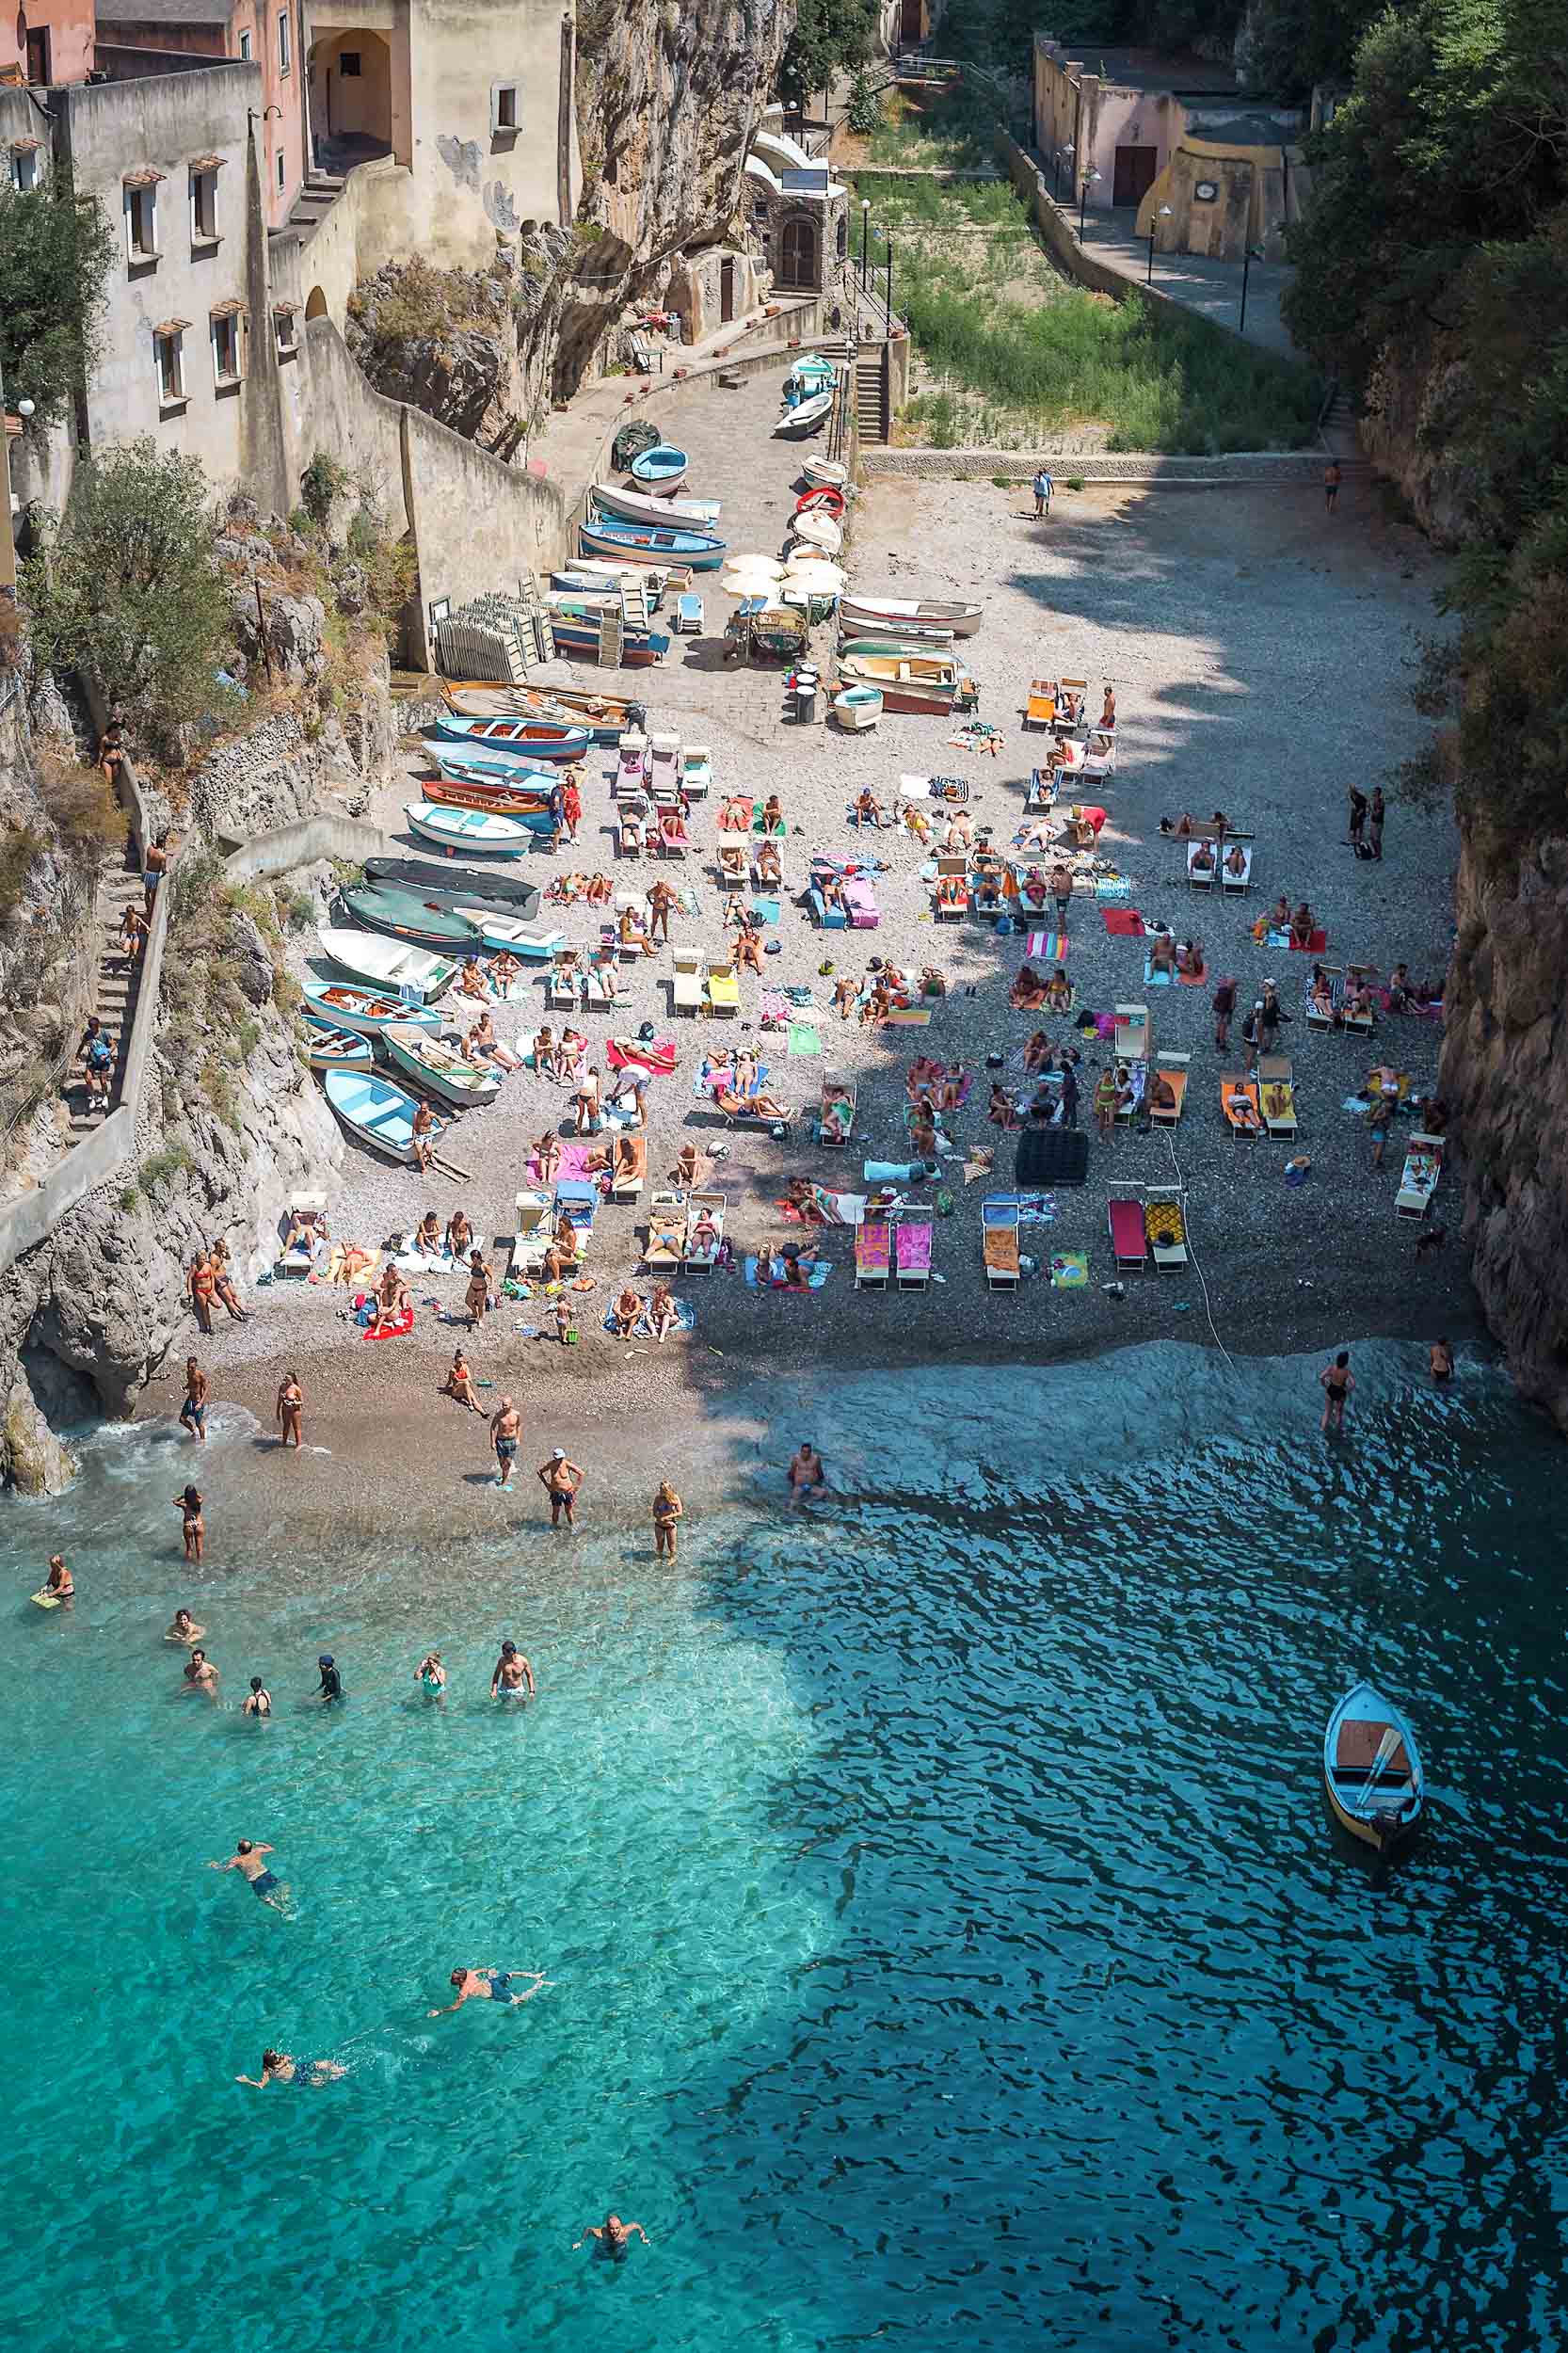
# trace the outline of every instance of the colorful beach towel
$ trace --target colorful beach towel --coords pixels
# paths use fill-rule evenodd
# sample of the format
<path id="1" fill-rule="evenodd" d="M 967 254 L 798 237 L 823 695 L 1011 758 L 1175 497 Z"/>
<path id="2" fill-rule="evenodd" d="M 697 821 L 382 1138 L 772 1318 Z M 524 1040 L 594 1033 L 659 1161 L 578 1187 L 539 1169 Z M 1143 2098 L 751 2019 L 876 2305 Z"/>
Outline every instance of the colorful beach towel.
<path id="1" fill-rule="evenodd" d="M 1107 934 L 1115 937 L 1142 937 L 1145 936 L 1146 928 L 1142 918 L 1134 909 L 1106 908 L 1102 910 L 1102 919 Z"/>
<path id="2" fill-rule="evenodd" d="M 673 1039 L 659 1039 L 647 1044 L 637 1039 L 612 1037 L 606 1045 L 606 1059 L 612 1068 L 636 1067 L 654 1075 L 670 1075 L 676 1067 L 677 1047 Z"/>
<path id="3" fill-rule="evenodd" d="M 1206 986 L 1208 977 L 1208 968 L 1206 962 L 1196 972 L 1178 972 L 1176 978 L 1179 984 L 1193 986 Z"/>
<path id="4" fill-rule="evenodd" d="M 1038 930 L 1028 933 L 1025 952 L 1030 957 L 1052 963 L 1064 962 L 1069 944 L 1067 933 L 1057 930 Z"/>
<path id="5" fill-rule="evenodd" d="M 930 1272 L 934 1228 L 930 1222 L 922 1220 L 916 1222 L 900 1222 L 894 1228 L 895 1257 L 898 1270 L 904 1273 Z"/>
<path id="6" fill-rule="evenodd" d="M 1146 957 L 1144 971 L 1144 985 L 1149 987 L 1172 984 L 1175 975 L 1167 969 L 1156 970 Z"/>
<path id="7" fill-rule="evenodd" d="M 1088 1283 L 1089 1268 L 1088 1254 L 1083 1252 L 1061 1252 L 1052 1254 L 1049 1260 L 1049 1277 L 1052 1288 L 1066 1289 L 1085 1287 Z"/>

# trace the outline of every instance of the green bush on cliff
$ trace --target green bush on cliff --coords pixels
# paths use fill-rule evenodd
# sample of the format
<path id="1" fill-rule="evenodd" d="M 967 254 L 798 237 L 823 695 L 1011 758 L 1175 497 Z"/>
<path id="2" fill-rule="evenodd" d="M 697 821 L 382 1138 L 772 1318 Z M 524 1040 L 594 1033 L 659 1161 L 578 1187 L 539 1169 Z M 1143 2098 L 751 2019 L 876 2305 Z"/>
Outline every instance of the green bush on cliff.
<path id="1" fill-rule="evenodd" d="M 38 189 L 23 193 L 0 181 L 0 359 L 8 407 L 28 398 L 36 404 L 36 425 L 57 422 L 69 412 L 73 395 L 101 359 L 102 288 L 118 253 L 116 240 L 103 208 L 91 198 L 77 199 L 52 173 Z"/>

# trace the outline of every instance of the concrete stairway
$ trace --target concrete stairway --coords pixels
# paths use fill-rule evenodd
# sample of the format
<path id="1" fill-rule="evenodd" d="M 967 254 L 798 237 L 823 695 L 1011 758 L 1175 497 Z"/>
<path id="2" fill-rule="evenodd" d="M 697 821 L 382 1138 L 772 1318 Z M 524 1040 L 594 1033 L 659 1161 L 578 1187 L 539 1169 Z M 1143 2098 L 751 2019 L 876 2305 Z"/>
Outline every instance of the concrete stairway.
<path id="1" fill-rule="evenodd" d="M 888 414 L 884 368 L 881 350 L 860 356 L 856 363 L 856 418 L 859 440 L 862 446 L 886 445 L 889 437 L 890 420 Z"/>
<path id="2" fill-rule="evenodd" d="M 132 971 L 120 956 L 120 933 L 124 911 L 128 904 L 143 905 L 145 889 L 140 875 L 115 867 L 100 883 L 93 921 L 100 952 L 92 1010 L 115 1041 L 115 1062 L 108 1099 L 104 1109 L 88 1109 L 79 1064 L 67 1080 L 70 1136 L 73 1144 L 92 1130 L 119 1099 L 141 969 L 139 959 Z"/>
<path id="3" fill-rule="evenodd" d="M 312 167 L 307 175 L 281 229 L 271 233 L 298 235 L 302 248 L 327 216 L 344 184 L 342 176 Z"/>

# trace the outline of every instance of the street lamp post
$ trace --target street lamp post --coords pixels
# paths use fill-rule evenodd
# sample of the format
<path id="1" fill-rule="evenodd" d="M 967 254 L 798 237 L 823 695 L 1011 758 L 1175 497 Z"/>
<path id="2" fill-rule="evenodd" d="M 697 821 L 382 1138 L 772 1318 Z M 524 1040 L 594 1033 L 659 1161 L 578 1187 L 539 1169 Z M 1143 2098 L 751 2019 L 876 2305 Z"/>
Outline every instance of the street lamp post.
<path id="1" fill-rule="evenodd" d="M 890 235 L 888 240 L 887 252 L 887 307 L 888 331 L 890 339 L 893 331 L 893 249 Z"/>
<path id="2" fill-rule="evenodd" d="M 1250 265 L 1253 259 L 1263 259 L 1261 251 L 1249 246 L 1244 248 L 1243 271 L 1238 333 L 1244 333 Z"/>
<path id="3" fill-rule="evenodd" d="M 1069 186 L 1071 167 L 1075 150 L 1070 144 L 1055 151 L 1053 161 L 1055 179 L 1054 192 L 1058 202 L 1061 197 L 1061 177 L 1063 164 L 1068 165 L 1069 170 Z"/>
<path id="4" fill-rule="evenodd" d="M 862 246 L 860 266 L 860 279 L 863 291 L 869 286 L 868 263 L 869 240 L 869 200 L 862 199 Z"/>
<path id="5" fill-rule="evenodd" d="M 1084 241 L 1086 207 L 1090 186 L 1099 182 L 1101 176 L 1097 169 L 1090 168 L 1082 173 L 1080 183 L 1080 199 L 1079 234 L 1080 244 Z"/>
<path id="6" fill-rule="evenodd" d="M 1156 236 L 1159 220 L 1172 216 L 1172 209 L 1169 205 L 1161 204 L 1151 220 L 1146 284 L 1152 285 L 1152 276 Z"/>

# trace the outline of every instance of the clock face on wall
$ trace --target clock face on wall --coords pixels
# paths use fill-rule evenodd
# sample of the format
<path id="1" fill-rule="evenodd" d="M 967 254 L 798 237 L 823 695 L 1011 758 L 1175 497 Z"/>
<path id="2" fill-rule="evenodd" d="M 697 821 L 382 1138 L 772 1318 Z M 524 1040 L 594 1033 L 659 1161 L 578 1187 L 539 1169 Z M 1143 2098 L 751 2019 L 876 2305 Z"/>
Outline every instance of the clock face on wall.
<path id="1" fill-rule="evenodd" d="M 1217 184 L 1211 181 L 1201 181 L 1194 184 L 1193 194 L 1194 200 L 1205 202 L 1216 201 L 1219 191 Z"/>

